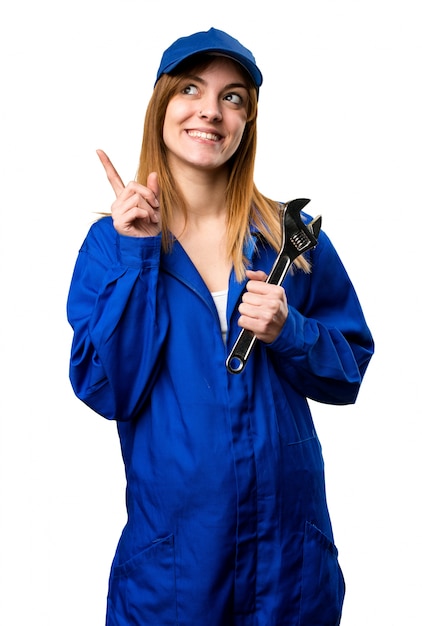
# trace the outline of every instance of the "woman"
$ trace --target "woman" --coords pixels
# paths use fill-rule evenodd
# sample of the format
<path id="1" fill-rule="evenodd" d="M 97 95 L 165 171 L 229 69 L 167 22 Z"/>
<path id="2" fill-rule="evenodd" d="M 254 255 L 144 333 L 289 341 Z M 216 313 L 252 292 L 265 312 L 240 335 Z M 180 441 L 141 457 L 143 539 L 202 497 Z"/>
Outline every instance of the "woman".
<path id="1" fill-rule="evenodd" d="M 325 498 L 323 459 L 306 398 L 340 405 L 354 402 L 374 346 L 352 284 L 328 237 L 321 231 L 316 248 L 298 261 L 281 286 L 265 283 L 280 246 L 279 204 L 260 194 L 253 183 L 258 92 L 263 78 L 250 51 L 224 32 L 212 29 L 177 40 L 164 53 L 146 117 L 137 179 L 125 186 L 105 153 L 98 152 L 116 196 L 110 215 L 93 224 L 79 253 L 69 294 L 68 313 L 74 332 L 70 372 L 74 392 L 97 413 L 117 421 L 127 479 L 127 519 L 112 566 L 107 607 L 107 626 L 169 625 L 198 626 L 334 626 L 340 622 L 344 588 Z M 242 327 L 259 338 L 242 374 L 230 374 L 224 363 Z"/>

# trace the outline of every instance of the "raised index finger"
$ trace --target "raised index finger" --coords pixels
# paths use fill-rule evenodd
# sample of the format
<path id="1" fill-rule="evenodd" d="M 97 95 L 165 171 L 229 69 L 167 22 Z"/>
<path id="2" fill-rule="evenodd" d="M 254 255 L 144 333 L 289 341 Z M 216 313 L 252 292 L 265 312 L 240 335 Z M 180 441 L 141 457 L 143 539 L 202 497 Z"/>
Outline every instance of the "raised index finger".
<path id="1" fill-rule="evenodd" d="M 106 153 L 102 150 L 96 150 L 97 154 L 105 170 L 108 179 L 117 197 L 120 193 L 125 187 L 123 182 L 117 171 L 109 158 Z"/>

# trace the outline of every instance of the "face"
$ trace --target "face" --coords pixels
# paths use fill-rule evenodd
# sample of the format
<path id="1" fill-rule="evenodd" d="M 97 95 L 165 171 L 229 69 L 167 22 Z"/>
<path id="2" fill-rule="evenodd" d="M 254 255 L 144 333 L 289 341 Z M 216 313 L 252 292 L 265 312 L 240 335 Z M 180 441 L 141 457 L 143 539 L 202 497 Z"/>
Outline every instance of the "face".
<path id="1" fill-rule="evenodd" d="M 206 68 L 187 76 L 182 82 L 176 94 L 170 101 L 167 107 L 163 129 L 163 139 L 166 147 L 170 167 L 174 173 L 186 169 L 214 170 L 223 169 L 240 144 L 247 120 L 248 92 L 241 70 L 236 62 L 223 57 L 216 57 Z"/>

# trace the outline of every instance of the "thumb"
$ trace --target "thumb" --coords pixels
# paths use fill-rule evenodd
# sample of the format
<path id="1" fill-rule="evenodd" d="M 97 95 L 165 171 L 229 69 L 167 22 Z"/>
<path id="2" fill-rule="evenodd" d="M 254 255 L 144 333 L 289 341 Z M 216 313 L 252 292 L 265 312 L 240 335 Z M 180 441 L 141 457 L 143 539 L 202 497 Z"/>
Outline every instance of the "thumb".
<path id="1" fill-rule="evenodd" d="M 158 202 L 160 202 L 161 189 L 158 180 L 158 175 L 156 172 L 152 172 L 148 175 L 147 182 L 147 186 L 154 194 Z"/>
<path id="2" fill-rule="evenodd" d="M 246 270 L 246 275 L 249 280 L 254 280 L 258 281 L 265 282 L 267 278 L 267 274 L 264 271 L 260 270 Z"/>

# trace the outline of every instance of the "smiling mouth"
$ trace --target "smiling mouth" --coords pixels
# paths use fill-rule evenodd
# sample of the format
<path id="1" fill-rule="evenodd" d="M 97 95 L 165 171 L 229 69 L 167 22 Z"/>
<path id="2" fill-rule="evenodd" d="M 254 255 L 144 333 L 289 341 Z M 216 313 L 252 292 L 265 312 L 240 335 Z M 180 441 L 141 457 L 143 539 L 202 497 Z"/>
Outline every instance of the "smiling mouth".
<path id="1" fill-rule="evenodd" d="M 187 132 L 190 137 L 204 139 L 214 141 L 219 141 L 221 138 L 221 136 L 213 133 L 204 132 L 195 130 L 188 130 Z"/>

